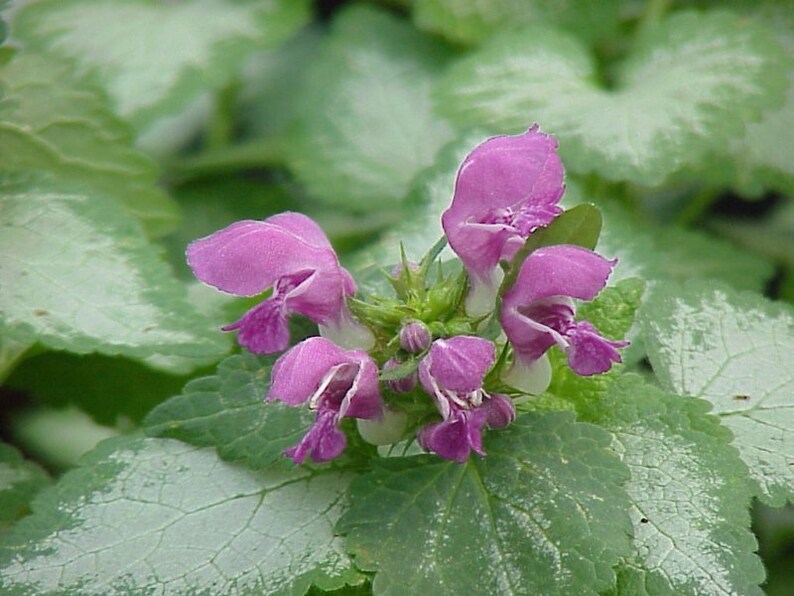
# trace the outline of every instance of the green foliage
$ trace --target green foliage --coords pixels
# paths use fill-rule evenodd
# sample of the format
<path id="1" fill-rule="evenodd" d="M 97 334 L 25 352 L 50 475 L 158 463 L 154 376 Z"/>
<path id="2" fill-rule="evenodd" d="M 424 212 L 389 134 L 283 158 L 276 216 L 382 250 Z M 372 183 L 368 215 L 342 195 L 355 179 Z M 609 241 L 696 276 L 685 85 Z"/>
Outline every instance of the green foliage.
<path id="1" fill-rule="evenodd" d="M 525 414 L 505 431 L 490 435 L 486 447 L 489 456 L 461 465 L 428 457 L 387 459 L 375 464 L 373 471 L 356 479 L 351 486 L 351 506 L 338 523 L 337 530 L 345 535 L 358 567 L 377 572 L 372 588 L 377 594 L 422 593 L 446 594 L 543 593 L 567 592 L 593 595 L 613 585 L 616 559 L 627 554 L 629 531 L 626 496 L 620 487 L 627 473 L 610 451 L 608 435 L 594 426 L 575 422 L 571 413 Z"/>
<path id="2" fill-rule="evenodd" d="M 40 342 L 48 347 L 82 353 L 97 351 L 110 355 L 122 355 L 138 359 L 151 359 L 153 354 L 189 358 L 196 364 L 211 362 L 226 351 L 225 343 L 186 299 L 185 290 L 171 275 L 135 221 L 124 219 L 120 206 L 95 192 L 64 192 L 44 183 L 29 182 L 0 186 L 0 280 L 0 324 L 3 334 L 19 342 Z M 161 361 L 158 366 L 168 369 L 173 366 Z"/>
<path id="3" fill-rule="evenodd" d="M 667 394 L 631 374 L 614 381 L 599 398 L 579 399 L 577 408 L 581 419 L 598 425 L 614 433 L 613 447 L 632 474 L 625 488 L 631 501 L 630 511 L 633 527 L 633 552 L 619 567 L 616 594 L 697 594 L 717 589 L 725 593 L 761 594 L 758 584 L 764 580 L 763 568 L 755 553 L 757 545 L 749 530 L 750 520 L 748 508 L 750 493 L 746 480 L 747 471 L 735 449 L 730 446 L 731 434 L 714 416 L 708 414 L 709 404 L 699 400 Z"/>
<path id="4" fill-rule="evenodd" d="M 733 443 L 747 465 L 756 496 L 766 503 L 779 506 L 794 498 L 794 472 L 791 465 L 794 457 L 794 372 L 791 366 L 791 356 L 794 351 L 794 314 L 789 306 L 773 304 L 756 295 L 736 292 L 723 285 L 692 283 L 682 287 L 672 284 L 658 286 L 643 311 L 642 320 L 650 359 L 657 376 L 664 387 L 677 393 L 699 397 L 712 402 L 714 412 L 735 436 Z"/>
<path id="5" fill-rule="evenodd" d="M 0 442 L 0 535 L 11 524 L 29 512 L 29 503 L 37 492 L 49 484 L 49 477 L 39 466 L 32 462 L 25 460 L 18 451 L 9 445 Z"/>
<path id="6" fill-rule="evenodd" d="M 491 0 L 415 0 L 412 7 L 414 20 L 418 27 L 440 33 L 455 41 L 474 43 L 479 42 L 506 29 L 514 29 L 535 23 L 549 24 L 563 28 L 589 41 L 596 39 L 606 39 L 615 34 L 618 25 L 621 2 L 616 0 Z"/>
<path id="7" fill-rule="evenodd" d="M 249 354 L 231 356 L 219 365 L 217 375 L 194 380 L 187 385 L 182 394 L 173 398 L 152 411 L 144 423 L 149 435 L 175 438 L 201 446 L 214 446 L 224 459 L 245 464 L 258 470 L 282 459 L 282 451 L 298 442 L 313 418 L 305 408 L 289 408 L 280 402 L 262 403 L 269 387 L 272 358 L 261 359 Z"/>
<path id="8" fill-rule="evenodd" d="M 84 467 L 66 474 L 56 487 L 43 493 L 34 504 L 35 513 L 0 539 L 0 586 L 4 594 L 131 594 L 157 590 L 167 593 L 231 593 L 238 592 L 295 595 L 304 593 L 312 583 L 330 589 L 361 581 L 332 528 L 344 507 L 344 495 L 350 476 L 331 472 L 322 473 L 274 467 L 256 473 L 221 461 L 213 450 L 196 448 L 174 440 L 128 437 L 104 442 L 86 458 Z"/>
<path id="9" fill-rule="evenodd" d="M 438 149 L 453 137 L 451 126 L 433 113 L 429 89 L 450 55 L 449 49 L 430 38 L 425 37 L 397 19 L 372 8 L 353 7 L 340 14 L 306 77 L 300 116 L 289 144 L 289 164 L 311 195 L 325 202 L 358 210 L 379 210 L 397 206 L 407 192 L 414 175 L 431 164 Z"/>
<path id="10" fill-rule="evenodd" d="M 73 59 L 81 71 L 92 73 L 113 100 L 116 110 L 141 131 L 158 119 L 184 109 L 199 96 L 229 83 L 245 58 L 255 49 L 280 44 L 307 20 L 306 0 L 263 0 L 232 2 L 217 0 L 194 0 L 176 3 L 153 3 L 143 0 L 112 0 L 98 4 L 89 0 L 50 0 L 30 4 L 13 19 L 14 35 L 28 45 Z"/>
<path id="11" fill-rule="evenodd" d="M 498 130 L 517 132 L 538 121 L 559 137 L 567 168 L 579 173 L 595 172 L 608 180 L 623 180 L 655 186 L 686 165 L 695 164 L 707 153 L 744 134 L 745 123 L 759 119 L 762 110 L 779 106 L 788 83 L 785 70 L 790 66 L 770 31 L 727 13 L 676 13 L 644 37 L 630 55 L 615 70 L 613 87 L 601 84 L 593 56 L 577 39 L 550 28 L 538 27 L 497 36 L 451 69 L 438 88 L 438 109 L 460 124 L 487 124 Z"/>
<path id="12" fill-rule="evenodd" d="M 132 136 L 128 127 L 111 112 L 104 97 L 98 89 L 75 75 L 71 66 L 62 60 L 33 53 L 20 53 L 7 64 L 0 66 L 0 84 L 2 88 L 0 99 L 0 142 L 4 150 L 0 170 L 1 174 L 45 173 L 58 180 L 76 183 L 101 195 L 113 197 L 124 205 L 125 215 L 141 219 L 150 234 L 160 235 L 178 224 L 178 211 L 175 203 L 156 186 L 158 170 L 154 163 L 132 147 Z"/>

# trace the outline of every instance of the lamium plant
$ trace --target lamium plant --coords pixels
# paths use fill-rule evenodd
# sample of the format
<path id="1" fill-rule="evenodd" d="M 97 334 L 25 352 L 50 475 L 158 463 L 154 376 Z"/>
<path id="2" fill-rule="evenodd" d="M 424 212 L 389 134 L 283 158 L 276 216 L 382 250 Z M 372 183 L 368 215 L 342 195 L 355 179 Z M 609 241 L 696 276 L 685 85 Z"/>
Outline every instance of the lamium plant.
<path id="1" fill-rule="evenodd" d="M 364 438 L 386 436 L 418 445 L 446 459 L 465 464 L 471 452 L 484 456 L 482 431 L 507 427 L 516 415 L 513 399 L 544 393 L 550 382 L 547 352 L 555 343 L 567 354 L 572 372 L 585 376 L 603 373 L 622 360 L 617 350 L 629 342 L 604 339 L 588 321 L 576 321 L 573 299 L 591 301 L 605 286 L 616 260 L 608 260 L 587 248 L 570 244 L 552 244 L 530 252 L 521 250 L 536 229 L 552 227 L 562 210 L 557 204 L 564 193 L 563 169 L 555 140 L 534 126 L 521 135 L 492 137 L 471 150 L 458 170 L 451 206 L 441 216 L 449 243 L 464 265 L 455 273 L 428 276 L 442 242 L 418 264 L 403 260 L 388 277 L 397 292 L 396 297 L 371 296 L 371 301 L 350 304 L 360 320 L 352 319 L 345 298 L 355 296 L 356 285 L 317 223 L 298 213 L 283 213 L 261 221 L 241 221 L 192 243 L 187 250 L 188 263 L 200 281 L 243 297 L 273 288 L 270 297 L 224 331 L 238 330 L 239 345 L 255 353 L 278 353 L 289 345 L 287 315 L 296 311 L 318 324 L 321 335 L 334 337 L 338 344 L 321 337 L 306 338 L 275 360 L 268 400 L 278 399 L 292 407 L 306 403 L 317 419 L 298 444 L 283 452 L 299 464 L 309 456 L 319 464 L 340 455 L 348 442 L 339 424 L 344 417 L 370 421 Z M 490 317 L 500 322 L 503 332 L 491 338 L 481 337 Z M 519 271 L 500 287 L 503 272 Z M 389 378 L 379 383 L 378 369 Z M 419 384 L 408 380 L 418 372 Z"/>
<path id="2" fill-rule="evenodd" d="M 789 0 L 674 2 L 663 0 L 436 0 L 335 2 L 299 0 L 0 0 L 0 349 L 0 596 L 272 595 L 276 596 L 523 595 L 681 596 L 791 594 L 794 484 L 794 122 L 794 15 Z"/>

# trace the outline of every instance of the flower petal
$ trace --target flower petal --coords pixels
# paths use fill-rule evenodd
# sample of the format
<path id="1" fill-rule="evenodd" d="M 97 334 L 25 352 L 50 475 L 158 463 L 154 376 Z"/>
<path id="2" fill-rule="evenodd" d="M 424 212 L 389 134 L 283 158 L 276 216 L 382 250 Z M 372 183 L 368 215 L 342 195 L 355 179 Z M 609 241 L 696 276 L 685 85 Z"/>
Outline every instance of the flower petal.
<path id="1" fill-rule="evenodd" d="M 495 346 L 487 339 L 470 336 L 456 336 L 451 338 L 434 341 L 427 355 L 422 361 L 419 368 L 420 378 L 425 389 L 429 394 L 434 395 L 435 391 L 430 376 L 443 389 L 461 393 L 468 393 L 482 389 L 483 378 L 495 361 Z"/>
<path id="2" fill-rule="evenodd" d="M 569 365 L 573 371 L 582 376 L 588 376 L 605 372 L 609 370 L 613 363 L 618 363 L 622 361 L 621 357 L 616 348 L 621 348 L 626 346 L 630 343 L 626 341 L 613 341 L 603 338 L 593 326 L 587 321 L 577 322 L 574 329 L 569 332 L 568 337 L 570 345 L 567 351 Z"/>
<path id="3" fill-rule="evenodd" d="M 343 350 L 325 338 L 317 337 L 312 337 L 296 345 L 277 360 L 273 368 L 271 387 L 267 396 L 268 400 L 278 399 L 289 405 L 297 405 L 305 402 L 316 392 L 324 378 L 331 368 L 350 361 Z"/>
<path id="4" fill-rule="evenodd" d="M 464 464 L 473 450 L 484 457 L 485 453 L 482 448 L 482 429 L 486 422 L 487 414 L 481 408 L 471 410 L 459 410 L 449 419 L 436 424 L 429 425 L 421 430 L 418 437 L 420 445 L 427 450 L 437 453 L 441 457 Z"/>
<path id="5" fill-rule="evenodd" d="M 272 299 L 268 299 L 248 311 L 241 319 L 234 323 L 223 327 L 223 331 L 239 330 L 237 338 L 238 343 L 251 352 L 257 354 L 270 354 L 280 352 L 288 347 L 290 336 L 287 318 L 289 313 L 278 303 Z"/>
<path id="6" fill-rule="evenodd" d="M 515 254 L 516 246 L 511 246 L 505 252 L 505 245 L 516 236 L 525 238 L 534 228 L 548 224 L 561 210 L 556 205 L 564 191 L 564 169 L 557 153 L 557 143 L 555 139 L 540 132 L 536 125 L 521 135 L 493 137 L 480 144 L 466 156 L 458 171 L 452 203 L 442 216 L 442 223 L 451 247 L 459 256 L 470 273 L 484 280 L 501 258 L 510 258 Z M 507 220 L 501 214 L 508 214 Z"/>
<path id="7" fill-rule="evenodd" d="M 340 417 L 352 417 L 362 419 L 374 419 L 382 417 L 384 406 L 380 391 L 378 375 L 378 367 L 366 352 L 357 350 L 348 351 L 346 355 L 356 361 L 358 368 L 358 373 L 339 410 Z"/>
<path id="8" fill-rule="evenodd" d="M 515 282 L 503 295 L 503 309 L 510 309 L 529 304 L 540 299 L 556 296 L 566 296 L 584 300 L 592 300 L 604 287 L 617 260 L 611 261 L 592 251 L 582 247 L 570 245 L 556 245 L 541 248 L 531 253 L 522 264 Z"/>
<path id="9" fill-rule="evenodd" d="M 302 464 L 309 455 L 314 462 L 320 463 L 333 459 L 343 452 L 347 443 L 346 436 L 336 427 L 336 417 L 334 411 L 320 410 L 317 415 L 315 422 L 298 444 L 284 451 L 284 455 L 291 457 L 296 464 Z"/>
<path id="10" fill-rule="evenodd" d="M 285 215 L 296 216 L 300 214 L 283 214 L 264 221 L 248 220 L 237 222 L 211 235 L 193 242 L 187 248 L 188 263 L 199 280 L 222 291 L 241 296 L 251 296 L 261 293 L 272 286 L 280 277 L 306 271 L 318 271 L 338 278 L 335 282 L 341 291 L 346 282 L 341 274 L 336 255 L 325 238 L 325 246 L 318 246 L 317 230 L 306 228 L 310 235 L 308 240 L 295 235 L 295 216 L 287 220 L 292 229 L 286 229 L 273 223 L 283 220 Z"/>

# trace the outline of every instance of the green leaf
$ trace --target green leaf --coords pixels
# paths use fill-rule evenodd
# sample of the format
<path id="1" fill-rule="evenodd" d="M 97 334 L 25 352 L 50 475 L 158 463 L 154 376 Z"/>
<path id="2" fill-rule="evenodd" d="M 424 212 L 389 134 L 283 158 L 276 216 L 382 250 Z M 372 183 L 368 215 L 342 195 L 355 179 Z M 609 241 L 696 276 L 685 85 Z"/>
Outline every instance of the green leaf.
<path id="1" fill-rule="evenodd" d="M 560 139 L 560 149 L 568 169 L 581 173 L 593 171 L 610 180 L 625 180 L 647 185 L 661 184 L 666 177 L 744 133 L 746 123 L 758 120 L 763 110 L 780 105 L 787 86 L 788 60 L 768 30 L 727 12 L 697 13 L 676 13 L 651 31 L 616 70 L 614 89 L 600 84 L 594 59 L 577 40 L 545 26 L 498 36 L 452 68 L 437 90 L 437 109 L 462 124 L 488 125 L 503 131 L 522 131 L 535 121 Z"/>
<path id="2" fill-rule="evenodd" d="M 614 434 L 613 448 L 631 471 L 631 478 L 625 486 L 632 502 L 633 554 L 626 558 L 619 569 L 617 594 L 762 594 L 758 585 L 765 579 L 763 567 L 755 552 L 757 544 L 750 530 L 750 492 L 747 482 L 747 469 L 730 443 L 731 433 L 713 416 L 706 414 L 711 406 L 704 401 L 667 394 L 633 374 L 617 378 L 597 399 L 592 393 L 576 400 L 580 419 L 600 425 Z"/>
<path id="3" fill-rule="evenodd" d="M 602 334 L 611 339 L 620 340 L 624 338 L 633 325 L 636 313 L 642 303 L 646 283 L 637 277 L 620 280 L 616 285 L 607 287 L 592 301 L 579 304 L 577 308 L 577 318 L 591 322 Z"/>
<path id="4" fill-rule="evenodd" d="M 691 283 L 682 288 L 672 284 L 659 285 L 643 308 L 640 319 L 645 333 L 649 357 L 656 374 L 663 386 L 680 394 L 693 395 L 710 401 L 723 422 L 735 435 L 734 444 L 747 465 L 757 496 L 766 503 L 778 506 L 794 498 L 794 375 L 790 358 L 794 350 L 794 314 L 789 306 L 769 302 L 756 294 L 736 292 L 721 284 Z"/>
<path id="5" fill-rule="evenodd" d="M 289 162 L 296 175 L 312 196 L 332 204 L 359 210 L 381 210 L 397 206 L 404 197 L 415 174 L 431 164 L 439 148 L 452 138 L 452 128 L 432 112 L 430 93 L 431 83 L 445 65 L 450 51 L 438 42 L 422 35 L 398 19 L 371 7 L 355 6 L 337 14 L 330 34 L 310 70 L 302 94 L 301 115 L 289 144 Z"/>
<path id="6" fill-rule="evenodd" d="M 0 329 L 18 342 L 38 341 L 49 347 L 80 353 L 96 352 L 148 360 L 154 355 L 179 356 L 193 360 L 195 365 L 211 362 L 223 355 L 227 348 L 225 339 L 187 302 L 184 287 L 173 278 L 154 247 L 149 244 L 137 223 L 125 218 L 119 206 L 108 197 L 89 193 L 67 193 L 43 184 L 0 185 Z"/>
<path id="7" fill-rule="evenodd" d="M 213 450 L 193 447 L 173 440 L 128 437 L 104 442 L 84 460 L 84 467 L 66 474 L 54 489 L 46 491 L 34 502 L 34 514 L 21 522 L 0 543 L 0 586 L 4 594 L 104 594 L 111 595 L 157 593 L 180 594 L 303 594 L 313 582 L 326 590 L 361 581 L 331 528 L 343 509 L 349 476 L 333 472 L 317 473 L 300 467 L 289 471 L 276 467 L 257 473 L 221 461 Z"/>
<path id="8" fill-rule="evenodd" d="M 757 197 L 769 190 L 776 190 L 790 195 L 794 193 L 794 146 L 788 133 L 794 126 L 794 67 L 788 66 L 789 87 L 785 102 L 781 108 L 765 111 L 760 121 L 748 125 L 746 136 L 734 139 L 696 173 L 717 184 L 728 184 L 744 196 Z M 784 47 L 789 57 L 794 59 L 794 12 L 788 2 L 762 1 L 740 1 L 730 3 L 746 17 L 762 23 L 774 34 Z"/>
<path id="9" fill-rule="evenodd" d="M 372 587 L 376 594 L 484 594 L 551 593 L 596 594 L 615 584 L 613 568 L 619 556 L 628 555 L 628 502 L 621 487 L 626 478 L 626 471 L 608 450 L 609 436 L 595 426 L 575 422 L 571 412 L 521 415 L 508 429 L 488 434 L 485 458 L 472 457 L 464 466 L 429 456 L 378 460 L 372 473 L 355 479 L 350 488 L 350 508 L 339 521 L 336 530 L 347 535 L 347 545 L 360 568 L 377 572 Z"/>
<path id="10" fill-rule="evenodd" d="M 49 477 L 39 466 L 24 459 L 16 449 L 4 443 L 0 443 L 0 533 L 4 532 L 6 527 L 25 515 L 29 512 L 29 503 L 37 492 L 49 484 Z"/>
<path id="11" fill-rule="evenodd" d="M 95 73 L 113 100 L 117 111 L 141 130 L 160 118 L 182 110 L 202 93 L 219 88 L 232 81 L 247 56 L 256 48 L 277 46 L 307 21 L 309 4 L 304 0 L 262 0 L 235 2 L 216 0 L 191 0 L 175 3 L 153 3 L 146 0 L 109 0 L 98 4 L 90 0 L 47 0 L 27 5 L 13 20 L 14 35 L 28 46 L 39 48 L 73 59 L 83 71 Z"/>
<path id="12" fill-rule="evenodd" d="M 441 34 L 456 42 L 478 43 L 501 31 L 518 28 L 532 24 L 542 24 L 546 26 L 558 26 L 575 34 L 587 41 L 609 38 L 615 34 L 620 14 L 621 2 L 614 0 L 493 0 L 486 2 L 478 0 L 415 0 L 412 5 L 414 22 L 420 28 Z"/>
<path id="13" fill-rule="evenodd" d="M 655 224 L 653 231 L 649 229 L 647 222 L 643 222 L 622 209 L 601 207 L 605 224 L 597 250 L 608 258 L 619 258 L 612 281 L 628 277 L 636 277 L 651 280 L 672 280 L 682 282 L 692 279 L 700 278 L 720 280 L 740 289 L 761 291 L 774 273 L 774 266 L 768 261 L 721 239 L 692 230 Z"/>
<path id="14" fill-rule="evenodd" d="M 141 219 L 150 234 L 161 235 L 174 227 L 178 220 L 177 205 L 157 187 L 158 171 L 151 160 L 133 148 L 130 130 L 109 111 L 104 97 L 94 87 L 74 76 L 70 66 L 54 58 L 21 52 L 9 63 L 0 67 L 0 82 L 2 89 L 0 100 L 0 144 L 4 148 L 0 173 L 46 172 L 55 179 L 79 183 L 100 194 L 114 197 L 123 203 L 126 215 Z"/>
<path id="15" fill-rule="evenodd" d="M 271 368 L 274 358 L 261 358 L 245 353 L 229 357 L 219 365 L 217 375 L 198 379 L 189 383 L 181 395 L 174 397 L 153 410 L 145 421 L 146 431 L 149 435 L 175 438 L 200 446 L 214 446 L 225 460 L 243 462 L 254 469 L 262 469 L 283 458 L 282 451 L 298 443 L 313 420 L 308 408 L 289 407 L 278 401 L 263 403 L 269 387 Z"/>
<path id="16" fill-rule="evenodd" d="M 50 352 L 24 360 L 5 383 L 8 387 L 31 393 L 39 401 L 58 407 L 74 404 L 101 424 L 112 426 L 130 421 L 140 422 L 151 409 L 171 396 L 179 394 L 186 381 L 185 377 L 154 370 L 140 363 L 123 358 L 95 354 L 87 355 Z"/>

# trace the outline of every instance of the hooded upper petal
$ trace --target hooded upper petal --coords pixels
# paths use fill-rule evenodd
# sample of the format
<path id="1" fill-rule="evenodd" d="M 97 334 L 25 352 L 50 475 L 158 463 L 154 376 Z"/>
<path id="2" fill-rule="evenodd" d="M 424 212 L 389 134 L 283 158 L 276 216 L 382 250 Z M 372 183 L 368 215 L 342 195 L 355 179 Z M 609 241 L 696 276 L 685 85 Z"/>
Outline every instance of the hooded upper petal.
<path id="1" fill-rule="evenodd" d="M 434 384 L 444 390 L 459 393 L 470 393 L 481 389 L 484 377 L 495 361 L 495 348 L 493 343 L 486 339 L 472 336 L 457 336 L 447 339 L 439 339 L 433 342 L 428 353 L 419 365 L 420 379 L 426 391 L 432 395 L 435 393 Z"/>
<path id="2" fill-rule="evenodd" d="M 346 356 L 345 351 L 323 337 L 312 337 L 301 342 L 278 358 L 273 367 L 271 385 L 267 398 L 269 400 L 278 399 L 290 405 L 297 405 L 307 401 L 319 387 L 323 379 L 334 366 L 351 362 Z"/>
<path id="3" fill-rule="evenodd" d="M 607 259 L 592 251 L 582 247 L 571 245 L 556 245 L 541 248 L 531 253 L 522 264 L 515 282 L 502 296 L 503 307 L 507 309 L 529 304 L 538 300 L 558 296 L 566 296 L 582 300 L 592 300 L 605 286 L 616 261 Z"/>
<path id="4" fill-rule="evenodd" d="M 250 296 L 258 294 L 273 286 L 278 279 L 284 276 L 310 271 L 318 271 L 338 278 L 336 284 L 342 285 L 340 269 L 336 255 L 321 230 L 306 217 L 296 213 L 289 213 L 274 216 L 263 221 L 244 220 L 233 224 L 211 235 L 192 242 L 187 249 L 187 261 L 198 279 L 223 291 L 242 296 Z M 303 222 L 308 238 L 298 236 L 296 222 Z M 284 222 L 291 224 L 289 228 L 281 227 Z M 317 235 L 322 234 L 324 242 Z"/>
<path id="5" fill-rule="evenodd" d="M 314 337 L 303 341 L 281 356 L 273 367 L 271 387 L 266 399 L 271 400 L 278 399 L 289 405 L 297 405 L 308 401 L 312 407 L 332 409 L 338 417 L 350 417 L 370 419 L 379 417 L 384 409 L 378 381 L 378 367 L 367 353 L 360 350 L 344 350 L 323 337 Z"/>
<path id="6" fill-rule="evenodd" d="M 458 170 L 452 203 L 442 216 L 442 223 L 451 247 L 458 255 L 469 272 L 484 282 L 501 259 L 511 259 L 532 229 L 546 225 L 561 211 L 557 204 L 564 191 L 564 169 L 557 153 L 556 139 L 540 132 L 536 124 L 522 135 L 491 137 L 469 153 Z"/>

